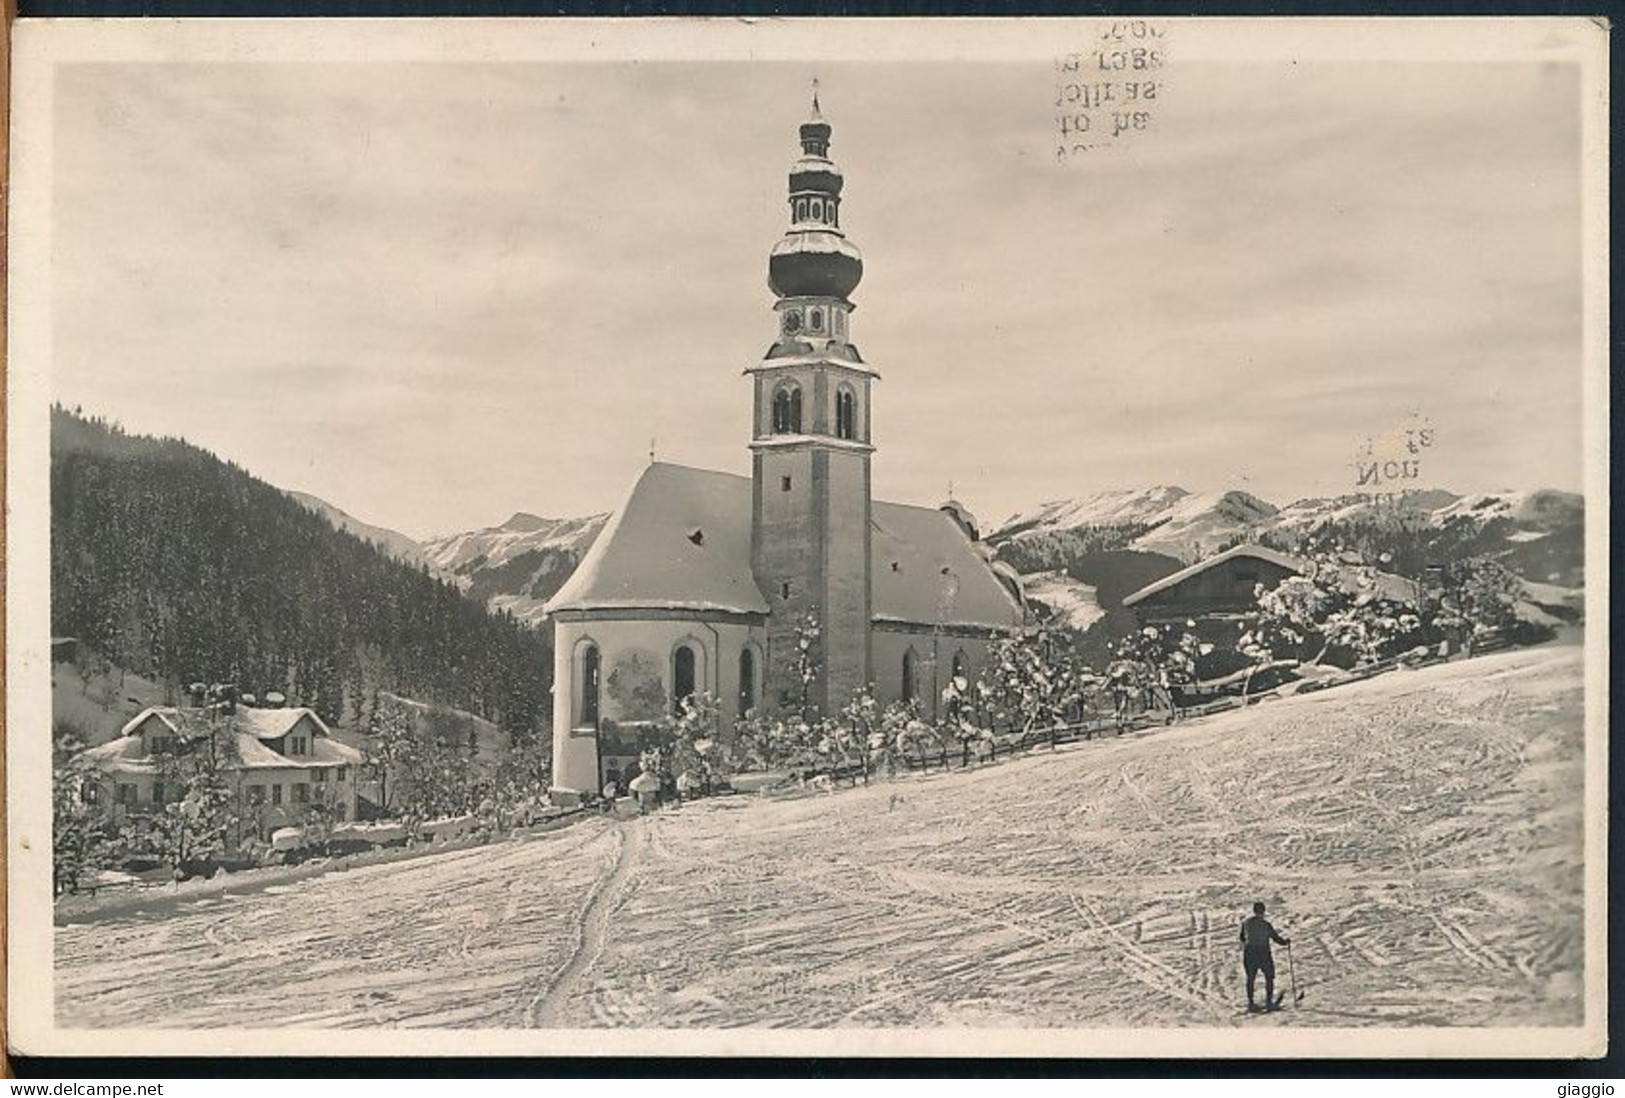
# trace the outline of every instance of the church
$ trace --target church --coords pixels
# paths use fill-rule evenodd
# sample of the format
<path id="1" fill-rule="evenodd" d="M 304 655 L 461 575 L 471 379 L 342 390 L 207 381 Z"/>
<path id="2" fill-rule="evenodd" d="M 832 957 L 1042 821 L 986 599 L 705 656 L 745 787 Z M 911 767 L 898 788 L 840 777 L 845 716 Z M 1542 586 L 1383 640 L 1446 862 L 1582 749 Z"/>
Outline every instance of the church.
<path id="1" fill-rule="evenodd" d="M 769 253 L 768 272 L 777 336 L 760 359 L 744 368 L 751 395 L 750 477 L 651 461 L 563 588 L 546 605 L 555 640 L 553 793 L 562 802 L 601 788 L 609 775 L 630 773 L 649 730 L 690 696 L 706 692 L 717 700 L 722 735 L 748 712 L 834 712 L 867 686 L 882 704 L 912 700 L 932 719 L 951 676 L 976 676 L 994 634 L 1022 626 L 1027 616 L 1018 576 L 981 545 L 974 517 L 953 499 L 935 509 L 873 499 L 871 462 L 877 443 L 869 396 L 880 376 L 853 342 L 853 294 L 863 275 L 862 255 L 842 230 L 843 174 L 828 157 L 832 128 L 822 117 L 815 93 L 788 182 L 789 228 Z"/>

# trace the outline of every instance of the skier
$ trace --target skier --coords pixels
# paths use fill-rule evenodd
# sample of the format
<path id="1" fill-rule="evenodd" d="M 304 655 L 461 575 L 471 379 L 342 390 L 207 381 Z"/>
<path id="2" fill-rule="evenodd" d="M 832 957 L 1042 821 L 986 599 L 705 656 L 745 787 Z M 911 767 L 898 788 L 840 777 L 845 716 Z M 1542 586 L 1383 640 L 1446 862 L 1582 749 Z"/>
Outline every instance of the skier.
<path id="1" fill-rule="evenodd" d="M 1264 1010 L 1275 1010 L 1278 1005 L 1273 989 L 1275 972 L 1271 947 L 1271 941 L 1290 946 L 1290 939 L 1281 936 L 1265 918 L 1265 904 L 1261 901 L 1253 903 L 1253 915 L 1243 921 L 1239 938 L 1243 945 L 1243 960 L 1246 976 L 1246 986 L 1249 1012 L 1256 1012 L 1254 992 L 1257 975 L 1262 972 L 1265 979 L 1266 1003 Z"/>

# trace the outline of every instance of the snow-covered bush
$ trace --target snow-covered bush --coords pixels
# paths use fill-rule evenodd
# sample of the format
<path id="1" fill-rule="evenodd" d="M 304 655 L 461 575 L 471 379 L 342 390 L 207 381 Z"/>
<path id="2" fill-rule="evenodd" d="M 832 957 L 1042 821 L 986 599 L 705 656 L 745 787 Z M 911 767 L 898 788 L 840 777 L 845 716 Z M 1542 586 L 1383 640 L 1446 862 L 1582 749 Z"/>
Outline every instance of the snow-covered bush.
<path id="1" fill-rule="evenodd" d="M 1477 557 L 1448 565 L 1442 572 L 1440 586 L 1429 598 L 1426 605 L 1431 625 L 1441 633 L 1458 637 L 1460 643 L 1470 646 L 1475 638 L 1497 630 L 1510 630 L 1518 624 L 1517 606 L 1523 593 L 1523 581 L 1502 564 L 1488 557 Z"/>

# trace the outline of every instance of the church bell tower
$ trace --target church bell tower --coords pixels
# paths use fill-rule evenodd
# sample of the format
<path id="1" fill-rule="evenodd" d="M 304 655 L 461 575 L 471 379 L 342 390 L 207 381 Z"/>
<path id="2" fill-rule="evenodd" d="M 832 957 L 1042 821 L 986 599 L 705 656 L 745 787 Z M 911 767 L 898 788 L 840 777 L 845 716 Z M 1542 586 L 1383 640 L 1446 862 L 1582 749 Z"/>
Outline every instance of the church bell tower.
<path id="1" fill-rule="evenodd" d="M 770 606 L 765 707 L 791 713 L 803 705 L 829 714 L 871 681 L 870 630 L 872 596 L 870 571 L 871 453 L 870 386 L 879 376 L 864 362 L 851 338 L 852 293 L 862 277 L 862 256 L 841 230 L 842 173 L 828 157 L 832 129 L 821 115 L 815 85 L 810 118 L 799 127 L 802 154 L 788 173 L 789 228 L 771 250 L 768 273 L 778 334 L 764 358 L 745 370 L 754 387 L 752 568 L 757 583 Z M 809 652 L 815 676 L 803 689 L 800 650 L 809 618 L 816 621 L 819 633 Z"/>

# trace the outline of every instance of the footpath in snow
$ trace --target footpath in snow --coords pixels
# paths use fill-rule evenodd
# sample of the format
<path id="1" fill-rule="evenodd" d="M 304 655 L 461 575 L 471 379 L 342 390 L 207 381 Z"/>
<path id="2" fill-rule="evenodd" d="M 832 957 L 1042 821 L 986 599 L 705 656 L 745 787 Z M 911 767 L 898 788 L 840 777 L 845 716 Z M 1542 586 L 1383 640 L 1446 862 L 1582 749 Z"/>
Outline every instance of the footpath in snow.
<path id="1" fill-rule="evenodd" d="M 56 930 L 57 1016 L 60 1026 L 258 1026 L 702 1027 L 1575 1025 L 1581 1021 L 1583 712 L 1579 647 L 1550 646 L 1389 675 L 1327 693 L 1276 701 L 1187 726 L 1081 744 L 966 772 L 939 773 L 789 799 L 723 798 L 633 821 L 591 820 L 547 835 L 356 870 Z M 1302 1007 L 1245 1019 L 1237 927 L 1254 898 L 1292 940 Z"/>

